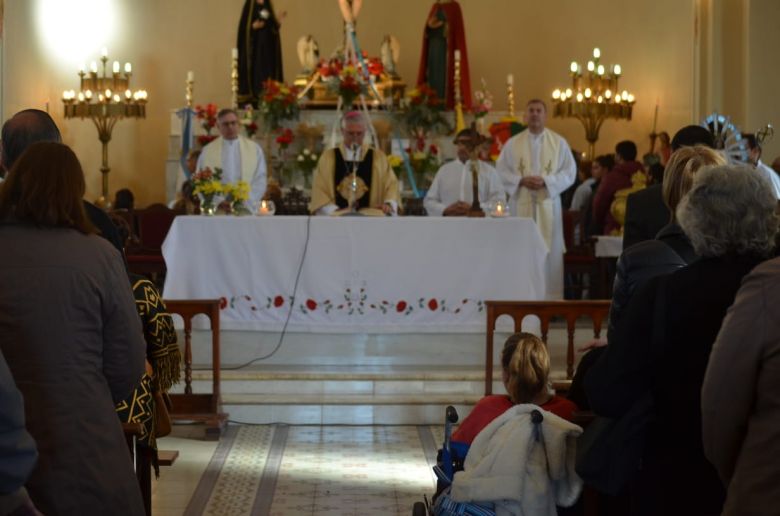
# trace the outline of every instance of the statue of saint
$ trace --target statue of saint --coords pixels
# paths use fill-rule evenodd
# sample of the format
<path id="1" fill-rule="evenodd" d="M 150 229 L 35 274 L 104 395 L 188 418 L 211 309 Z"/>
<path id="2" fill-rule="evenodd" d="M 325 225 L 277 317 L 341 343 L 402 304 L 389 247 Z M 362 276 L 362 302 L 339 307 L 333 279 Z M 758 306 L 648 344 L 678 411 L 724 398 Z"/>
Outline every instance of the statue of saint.
<path id="1" fill-rule="evenodd" d="M 471 91 L 468 58 L 463 19 L 460 6 L 456 0 L 438 0 L 433 5 L 426 21 L 421 59 L 418 75 L 417 85 L 427 84 L 436 91 L 439 97 L 445 100 L 447 109 L 453 109 L 455 104 L 454 75 L 455 51 L 460 50 L 461 90 L 461 99 L 464 108 L 468 109 L 471 105 Z"/>
<path id="2" fill-rule="evenodd" d="M 262 91 L 264 82 L 269 79 L 283 81 L 281 46 L 279 29 L 281 20 L 286 13 L 277 18 L 274 12 L 271 0 L 246 0 L 242 11 L 237 36 L 239 84 L 238 95 L 240 103 L 250 103 L 255 106 Z"/>
<path id="3" fill-rule="evenodd" d="M 362 0 L 338 0 L 340 9 L 345 22 L 345 23 L 355 25 L 357 21 L 358 15 L 361 9 L 362 5 Z"/>

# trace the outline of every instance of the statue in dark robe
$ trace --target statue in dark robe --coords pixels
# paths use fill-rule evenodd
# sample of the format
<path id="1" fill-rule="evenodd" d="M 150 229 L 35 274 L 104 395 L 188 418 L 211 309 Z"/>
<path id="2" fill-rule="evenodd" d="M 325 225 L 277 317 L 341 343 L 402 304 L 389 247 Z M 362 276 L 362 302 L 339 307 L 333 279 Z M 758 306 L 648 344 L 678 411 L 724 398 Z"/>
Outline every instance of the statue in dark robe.
<path id="1" fill-rule="evenodd" d="M 246 0 L 242 12 L 239 25 L 237 41 L 238 55 L 238 99 L 241 104 L 250 103 L 256 107 L 263 88 L 264 82 L 270 79 L 283 81 L 281 46 L 280 35 L 280 23 L 274 12 L 271 0 Z"/>
<path id="2" fill-rule="evenodd" d="M 471 105 L 471 89 L 468 59 L 463 18 L 460 6 L 456 0 L 437 0 L 430 10 L 425 26 L 422 52 L 418 76 L 417 85 L 427 84 L 444 100 L 448 109 L 453 109 L 455 103 L 454 76 L 455 50 L 460 51 L 461 89 L 461 99 L 464 108 L 468 109 Z"/>

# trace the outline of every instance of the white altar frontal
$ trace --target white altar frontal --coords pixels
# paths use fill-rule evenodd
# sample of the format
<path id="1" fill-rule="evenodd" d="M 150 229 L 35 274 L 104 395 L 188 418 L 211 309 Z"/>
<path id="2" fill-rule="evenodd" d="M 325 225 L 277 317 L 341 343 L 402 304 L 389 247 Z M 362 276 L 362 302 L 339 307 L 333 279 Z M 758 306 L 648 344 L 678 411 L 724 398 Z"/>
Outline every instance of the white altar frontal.
<path id="1" fill-rule="evenodd" d="M 289 317 L 287 331 L 314 333 L 482 333 L 485 329 L 485 300 L 544 300 L 546 291 L 545 262 L 548 250 L 533 220 L 521 218 L 485 219 L 401 217 L 209 217 L 185 216 L 176 218 L 162 249 L 168 269 L 164 292 L 165 299 L 221 299 L 221 328 L 231 330 L 281 331 Z"/>

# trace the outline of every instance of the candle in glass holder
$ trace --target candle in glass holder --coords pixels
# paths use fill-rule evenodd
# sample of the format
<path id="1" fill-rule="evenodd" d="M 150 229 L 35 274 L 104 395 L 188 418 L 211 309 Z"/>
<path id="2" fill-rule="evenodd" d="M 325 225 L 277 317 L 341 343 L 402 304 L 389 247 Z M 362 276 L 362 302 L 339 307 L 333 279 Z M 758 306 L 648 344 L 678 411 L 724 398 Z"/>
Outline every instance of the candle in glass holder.
<path id="1" fill-rule="evenodd" d="M 506 217 L 508 214 L 506 205 L 504 201 L 498 200 L 493 204 L 492 209 L 490 213 L 491 217 L 498 218 Z"/>
<path id="2" fill-rule="evenodd" d="M 258 211 L 258 215 L 264 216 L 271 215 L 275 214 L 275 206 L 272 200 L 260 200 Z"/>

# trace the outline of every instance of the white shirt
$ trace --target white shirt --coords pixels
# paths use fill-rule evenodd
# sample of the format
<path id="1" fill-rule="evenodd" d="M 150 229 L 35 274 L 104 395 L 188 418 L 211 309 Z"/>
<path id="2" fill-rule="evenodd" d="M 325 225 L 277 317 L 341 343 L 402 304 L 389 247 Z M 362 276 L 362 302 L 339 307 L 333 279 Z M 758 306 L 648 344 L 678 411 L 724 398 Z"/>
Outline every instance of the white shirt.
<path id="1" fill-rule="evenodd" d="M 577 187 L 573 196 L 570 208 L 572 210 L 576 210 L 580 211 L 584 210 L 587 204 L 591 202 L 593 195 L 592 185 L 595 183 L 595 179 L 591 177 L 587 179 Z"/>
<path id="2" fill-rule="evenodd" d="M 442 216 L 444 210 L 453 203 L 460 201 L 472 203 L 472 175 L 469 162 L 464 163 L 456 159 L 441 166 L 436 175 L 425 197 L 424 206 L 429 216 Z M 506 202 L 506 196 L 501 179 L 496 170 L 487 163 L 479 160 L 479 199 L 481 207 L 485 211 L 490 210 L 490 204 L 500 200 Z"/>
<path id="3" fill-rule="evenodd" d="M 222 163 L 222 184 L 236 183 L 242 179 L 242 172 L 239 140 L 238 138 L 231 140 L 222 139 L 221 159 Z M 266 163 L 263 151 L 260 146 L 253 142 L 255 150 L 258 165 L 252 177 L 250 185 L 251 190 L 248 202 L 248 206 L 252 211 L 264 194 L 267 186 Z M 198 159 L 196 170 L 201 171 L 204 167 L 204 161 L 205 155 L 201 154 Z"/>

